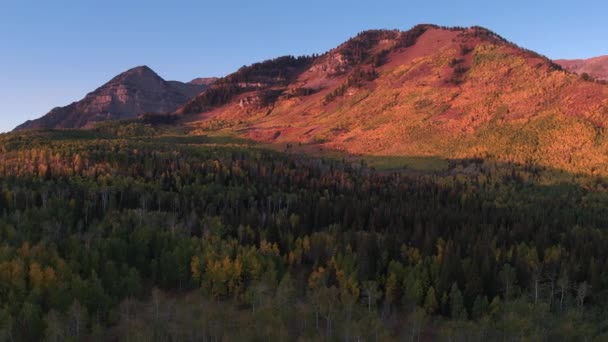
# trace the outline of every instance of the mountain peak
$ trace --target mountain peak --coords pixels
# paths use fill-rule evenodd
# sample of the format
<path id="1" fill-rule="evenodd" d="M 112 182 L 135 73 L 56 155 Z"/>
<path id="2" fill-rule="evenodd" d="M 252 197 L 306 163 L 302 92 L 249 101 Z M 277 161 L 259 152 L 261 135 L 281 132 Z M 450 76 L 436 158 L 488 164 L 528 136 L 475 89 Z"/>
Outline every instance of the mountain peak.
<path id="1" fill-rule="evenodd" d="M 109 83 L 140 83 L 153 82 L 160 83 L 164 81 L 157 73 L 146 65 L 142 65 L 127 70 L 114 77 Z"/>
<path id="2" fill-rule="evenodd" d="M 131 71 L 144 72 L 154 72 L 151 68 L 146 65 L 142 65 L 131 68 L 127 72 Z"/>
<path id="3" fill-rule="evenodd" d="M 135 75 L 144 76 L 148 75 L 151 76 L 160 77 L 156 72 L 146 65 L 140 65 L 142 66 L 137 66 L 130 69 L 122 73 L 122 74 Z"/>
<path id="4" fill-rule="evenodd" d="M 99 121 L 118 119 L 132 118 L 145 113 L 157 113 L 172 112 L 185 103 L 194 96 L 205 90 L 208 86 L 204 84 L 193 84 L 174 81 L 166 81 L 145 64 L 130 69 L 116 76 L 81 100 L 64 107 L 57 107 L 41 118 L 29 121 L 17 127 L 16 130 L 31 128 L 67 128 L 88 127 Z"/>
<path id="5" fill-rule="evenodd" d="M 583 144 L 581 131 L 591 137 L 597 126 L 608 126 L 608 87 L 594 82 L 586 82 L 560 68 L 544 56 L 522 48 L 484 27 L 445 27 L 423 24 L 406 31 L 390 30 L 376 30 L 364 31 L 322 55 L 302 58 L 281 58 L 251 65 L 219 80 L 210 88 L 181 108 L 177 113 L 192 114 L 185 118 L 192 127 L 210 130 L 219 122 L 248 138 L 262 142 L 316 144 L 328 149 L 345 151 L 353 154 L 466 156 L 488 154 L 506 156 L 525 163 L 514 147 L 528 149 L 528 138 L 540 135 L 547 141 L 560 141 L 555 146 L 538 153 L 535 158 L 559 158 L 562 143 L 574 152 Z M 511 134 L 525 127 L 528 131 L 520 138 Z M 567 138 L 562 139 L 562 129 Z"/>

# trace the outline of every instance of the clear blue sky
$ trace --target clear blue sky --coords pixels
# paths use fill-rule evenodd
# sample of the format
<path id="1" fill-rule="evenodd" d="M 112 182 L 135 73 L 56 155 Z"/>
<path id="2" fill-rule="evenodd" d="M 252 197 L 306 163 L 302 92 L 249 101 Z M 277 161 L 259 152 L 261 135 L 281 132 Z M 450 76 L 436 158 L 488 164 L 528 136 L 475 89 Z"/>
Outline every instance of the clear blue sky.
<path id="1" fill-rule="evenodd" d="M 414 1 L 400 0 L 335 1 L 327 0 L 236 1 L 232 0 L 202 1 L 60 0 L 0 0 L 0 132 L 9 130 L 23 121 L 41 116 L 56 106 L 63 106 L 79 99 L 120 72 L 137 65 L 148 65 L 166 79 L 185 81 L 202 76 L 222 76 L 235 70 L 240 66 L 280 55 L 322 53 L 361 31 L 374 28 L 390 28 L 407 29 L 418 23 L 431 23 L 450 26 L 482 25 L 512 41 L 553 58 L 577 58 L 608 54 L 608 2 L 604 0 L 573 1 L 549 0 L 472 1 L 424 0 Z"/>

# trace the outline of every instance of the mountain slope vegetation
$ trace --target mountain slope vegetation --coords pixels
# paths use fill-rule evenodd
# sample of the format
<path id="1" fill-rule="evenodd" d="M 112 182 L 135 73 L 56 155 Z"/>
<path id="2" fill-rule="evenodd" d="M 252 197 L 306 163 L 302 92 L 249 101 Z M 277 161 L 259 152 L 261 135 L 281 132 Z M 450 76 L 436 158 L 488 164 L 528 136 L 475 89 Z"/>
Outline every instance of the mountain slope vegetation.
<path id="1" fill-rule="evenodd" d="M 593 78 L 599 80 L 608 81 L 608 56 L 601 56 L 587 59 L 559 60 L 555 61 L 565 69 L 576 73 L 582 76 L 587 79 Z"/>
<path id="2" fill-rule="evenodd" d="M 498 158 L 506 162 L 524 163 L 529 162 L 576 172 L 583 169 L 590 173 L 608 169 L 608 148 L 604 127 L 608 121 L 608 86 L 584 79 L 563 70 L 549 59 L 510 43 L 491 31 L 479 27 L 465 28 L 444 28 L 431 25 L 420 25 L 406 32 L 384 30 L 366 31 L 322 56 L 301 57 L 299 66 L 285 65 L 282 77 L 277 78 L 280 59 L 258 64 L 240 71 L 220 81 L 223 85 L 203 93 L 179 110 L 188 124 L 198 132 L 224 131 L 265 143 L 286 144 L 309 144 L 350 154 L 384 156 L 407 155 L 466 158 L 479 157 Z M 231 95 L 217 101 L 218 93 Z"/>

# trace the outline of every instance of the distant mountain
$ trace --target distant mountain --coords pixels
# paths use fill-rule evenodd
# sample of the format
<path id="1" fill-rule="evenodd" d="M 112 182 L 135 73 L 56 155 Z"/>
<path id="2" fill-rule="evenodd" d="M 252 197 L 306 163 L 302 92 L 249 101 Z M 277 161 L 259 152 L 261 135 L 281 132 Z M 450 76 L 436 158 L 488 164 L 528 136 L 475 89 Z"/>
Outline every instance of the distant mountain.
<path id="1" fill-rule="evenodd" d="M 83 99 L 64 107 L 55 108 L 39 119 L 28 121 L 14 129 L 19 130 L 31 128 L 68 128 L 89 127 L 95 123 L 101 121 L 117 119 L 131 118 L 143 113 L 157 113 L 172 112 L 208 87 L 214 80 L 207 78 L 208 82 L 186 83 L 174 81 L 166 81 L 147 66 L 140 66 L 129 70 L 115 77 L 107 83 L 90 93 Z"/>
<path id="2" fill-rule="evenodd" d="M 189 84 L 200 85 L 210 86 L 211 85 L 216 81 L 219 79 L 216 77 L 209 77 L 207 78 L 196 78 L 189 82 Z"/>
<path id="3" fill-rule="evenodd" d="M 608 139 L 603 139 L 603 129 L 608 123 L 608 86 L 585 80 L 566 71 L 549 59 L 505 40 L 496 33 L 481 27 L 448 28 L 431 25 L 419 25 L 408 31 L 376 30 L 363 32 L 323 55 L 297 58 L 288 56 L 254 64 L 218 80 L 207 90 L 176 111 L 189 126 L 202 133 L 213 130 L 222 130 L 261 142 L 336 150 L 356 155 L 397 156 L 433 156 L 449 158 L 473 158 L 490 156 L 507 161 L 541 164 L 576 171 L 591 170 L 608 163 Z"/>
<path id="4" fill-rule="evenodd" d="M 572 72 L 576 73 L 580 75 L 586 74 L 592 77 L 599 80 L 608 80 L 608 56 L 599 56 L 601 57 L 588 58 L 590 59 L 560 60 L 554 61 L 565 69 Z"/>

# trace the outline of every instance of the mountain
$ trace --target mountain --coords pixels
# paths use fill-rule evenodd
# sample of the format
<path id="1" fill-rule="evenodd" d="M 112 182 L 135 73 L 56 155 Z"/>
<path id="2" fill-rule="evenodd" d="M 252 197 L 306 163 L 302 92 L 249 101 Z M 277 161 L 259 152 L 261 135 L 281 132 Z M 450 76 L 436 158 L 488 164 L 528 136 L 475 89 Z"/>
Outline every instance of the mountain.
<path id="1" fill-rule="evenodd" d="M 206 78 L 198 78 L 191 80 L 193 81 L 188 82 L 189 84 L 200 85 L 210 86 L 211 85 L 219 78 L 215 77 L 208 77 Z"/>
<path id="2" fill-rule="evenodd" d="M 69 128 L 88 127 L 99 121 L 118 119 L 131 118 L 143 113 L 155 112 L 154 113 L 172 112 L 205 89 L 212 83 L 214 79 L 207 79 L 207 82 L 195 82 L 185 83 L 174 81 L 166 81 L 147 66 L 139 66 L 122 73 L 94 91 L 86 95 L 84 99 L 64 107 L 55 108 L 39 119 L 28 121 L 16 128 L 18 130 L 32 128 Z"/>
<path id="3" fill-rule="evenodd" d="M 564 60 L 566 59 L 558 60 L 554 61 L 565 69 L 572 72 L 576 73 L 580 75 L 586 74 L 593 78 L 600 80 L 608 80 L 608 56 L 602 56 L 586 59 Z"/>
<path id="4" fill-rule="evenodd" d="M 445 158 L 493 157 L 504 161 L 541 164 L 571 170 L 595 170 L 607 164 L 608 139 L 604 139 L 604 127 L 608 121 L 608 87 L 570 73 L 543 56 L 520 47 L 481 27 L 448 28 L 431 25 L 419 25 L 408 31 L 384 30 L 365 31 L 323 55 L 294 58 L 289 56 L 254 64 L 218 80 L 207 90 L 176 111 L 195 132 L 223 131 L 266 143 L 307 146 L 359 155 L 386 156 L 431 156 Z"/>

